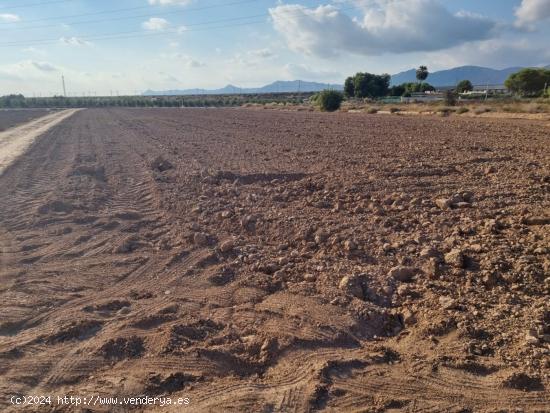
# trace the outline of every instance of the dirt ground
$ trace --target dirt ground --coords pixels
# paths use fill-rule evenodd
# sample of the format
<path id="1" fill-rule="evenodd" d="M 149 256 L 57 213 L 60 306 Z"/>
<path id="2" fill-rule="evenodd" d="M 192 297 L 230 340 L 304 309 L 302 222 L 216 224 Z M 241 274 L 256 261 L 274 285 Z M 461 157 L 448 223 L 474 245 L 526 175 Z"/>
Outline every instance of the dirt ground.
<path id="1" fill-rule="evenodd" d="M 0 408 L 9 411 L 129 411 L 122 406 L 10 406 L 9 395 L 188 396 L 189 407 L 139 406 L 132 411 L 261 412 L 550 412 L 550 127 L 538 121 L 426 116 L 420 117 L 224 109 L 91 109 L 80 111 L 42 136 L 0 179 Z"/>
<path id="2" fill-rule="evenodd" d="M 52 110 L 48 109 L 0 109 L 0 132 L 26 122 L 28 122 L 39 117 L 52 113 Z"/>

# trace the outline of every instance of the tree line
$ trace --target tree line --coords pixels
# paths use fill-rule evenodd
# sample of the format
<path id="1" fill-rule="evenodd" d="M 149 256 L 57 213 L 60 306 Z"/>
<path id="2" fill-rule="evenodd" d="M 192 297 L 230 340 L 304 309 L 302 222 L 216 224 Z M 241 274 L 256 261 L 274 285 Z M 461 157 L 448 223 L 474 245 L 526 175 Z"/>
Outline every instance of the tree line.
<path id="1" fill-rule="evenodd" d="M 131 96 L 109 97 L 67 97 L 63 96 L 43 97 L 26 97 L 21 94 L 13 94 L 0 97 L 0 108 L 56 108 L 109 107 L 223 107 L 241 106 L 246 103 L 264 104 L 269 103 L 285 103 L 298 104 L 309 98 L 314 93 L 302 92 L 300 93 L 274 94 L 226 95 L 164 96 Z"/>

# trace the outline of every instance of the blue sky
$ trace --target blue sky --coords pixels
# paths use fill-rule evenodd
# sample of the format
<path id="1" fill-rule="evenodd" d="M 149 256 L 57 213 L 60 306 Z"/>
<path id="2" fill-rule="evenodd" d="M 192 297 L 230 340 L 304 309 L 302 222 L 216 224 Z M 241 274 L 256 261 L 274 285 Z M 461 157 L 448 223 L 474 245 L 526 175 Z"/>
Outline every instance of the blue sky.
<path id="1" fill-rule="evenodd" d="M 65 76 L 69 94 L 123 94 L 140 92 L 147 89 L 167 89 L 201 87 L 212 88 L 232 84 L 245 87 L 259 86 L 275 80 L 299 79 L 326 82 L 342 82 L 347 75 L 360 71 L 396 73 L 425 63 L 432 71 L 467 64 L 500 67 L 550 64 L 550 0 L 285 0 L 28 0 L 0 0 L 0 94 L 20 92 L 30 96 L 60 93 L 61 75 Z"/>

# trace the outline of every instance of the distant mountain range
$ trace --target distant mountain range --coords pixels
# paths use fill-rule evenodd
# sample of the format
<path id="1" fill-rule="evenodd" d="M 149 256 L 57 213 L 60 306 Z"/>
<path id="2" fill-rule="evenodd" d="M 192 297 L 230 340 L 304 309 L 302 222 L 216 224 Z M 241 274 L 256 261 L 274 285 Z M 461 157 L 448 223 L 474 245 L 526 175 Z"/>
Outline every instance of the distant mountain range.
<path id="1" fill-rule="evenodd" d="M 242 88 L 232 85 L 228 85 L 219 89 L 192 89 L 156 91 L 148 90 L 142 94 L 148 96 L 173 95 L 207 95 L 230 94 L 256 94 L 294 92 L 315 92 L 330 88 L 338 90 L 342 90 L 344 85 L 313 82 L 299 80 L 293 81 L 276 81 L 263 87 L 253 88 Z M 501 70 L 477 66 L 463 66 L 431 73 L 426 81 L 435 87 L 451 86 L 456 85 L 459 81 L 467 79 L 471 81 L 474 85 L 502 85 L 509 75 L 521 69 L 523 67 L 512 67 Z M 416 69 L 412 69 L 396 74 L 391 77 L 391 85 L 395 85 L 403 83 L 416 81 Z M 550 69 L 550 65 L 545 67 Z"/>
<path id="2" fill-rule="evenodd" d="M 512 67 L 500 70 L 490 68 L 475 66 L 462 66 L 456 68 L 434 72 L 429 75 L 427 82 L 436 87 L 448 86 L 452 86 L 465 79 L 469 80 L 475 85 L 502 85 L 509 75 L 516 72 L 523 67 Z M 393 75 L 391 79 L 391 84 L 395 85 L 407 82 L 416 82 L 416 69 L 410 69 L 410 70 Z"/>
<path id="3" fill-rule="evenodd" d="M 191 89 L 175 90 L 157 91 L 147 90 L 142 94 L 148 96 L 171 95 L 208 95 L 231 94 L 259 94 L 272 93 L 295 92 L 299 91 L 306 92 L 315 92 L 330 88 L 340 90 L 344 89 L 342 85 L 303 81 L 301 80 L 295 80 L 293 81 L 276 81 L 263 87 L 253 88 L 242 88 L 232 85 L 228 85 L 219 89 Z"/>

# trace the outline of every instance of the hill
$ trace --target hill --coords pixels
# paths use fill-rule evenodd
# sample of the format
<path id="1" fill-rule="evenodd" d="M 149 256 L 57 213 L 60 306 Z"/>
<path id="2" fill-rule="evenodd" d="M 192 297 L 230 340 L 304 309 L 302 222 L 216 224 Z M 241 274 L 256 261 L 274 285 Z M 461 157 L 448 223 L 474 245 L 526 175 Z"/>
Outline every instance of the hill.
<path id="1" fill-rule="evenodd" d="M 230 94 L 254 94 L 259 93 L 264 94 L 269 93 L 308 92 L 316 92 L 328 88 L 340 90 L 344 89 L 342 85 L 330 84 L 297 80 L 293 81 L 276 81 L 270 84 L 256 88 L 242 88 L 232 85 L 228 85 L 219 89 L 192 89 L 157 91 L 147 90 L 142 94 L 147 96 L 162 95 L 207 95 Z"/>
<path id="2" fill-rule="evenodd" d="M 460 81 L 466 79 L 470 80 L 475 85 L 482 85 L 489 84 L 494 85 L 499 84 L 503 84 L 509 75 L 521 69 L 521 67 L 512 67 L 501 70 L 477 66 L 462 66 L 456 68 L 434 72 L 430 74 L 427 81 L 434 86 L 450 86 L 455 85 Z M 416 69 L 410 69 L 410 70 L 393 75 L 391 81 L 392 85 L 416 81 Z"/>

